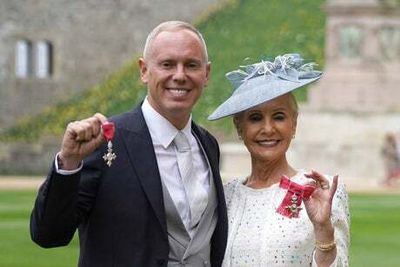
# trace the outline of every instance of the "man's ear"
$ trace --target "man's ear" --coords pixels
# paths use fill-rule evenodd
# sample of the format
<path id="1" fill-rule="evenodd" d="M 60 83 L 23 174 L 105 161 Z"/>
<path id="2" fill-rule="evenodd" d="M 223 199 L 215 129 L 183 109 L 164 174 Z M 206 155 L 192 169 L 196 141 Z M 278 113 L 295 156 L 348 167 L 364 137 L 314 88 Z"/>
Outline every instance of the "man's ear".
<path id="1" fill-rule="evenodd" d="M 143 58 L 139 58 L 138 64 L 139 64 L 140 71 L 141 77 L 142 82 L 145 84 L 147 84 L 148 80 L 148 76 L 147 78 L 148 72 L 148 68 L 144 59 Z"/>

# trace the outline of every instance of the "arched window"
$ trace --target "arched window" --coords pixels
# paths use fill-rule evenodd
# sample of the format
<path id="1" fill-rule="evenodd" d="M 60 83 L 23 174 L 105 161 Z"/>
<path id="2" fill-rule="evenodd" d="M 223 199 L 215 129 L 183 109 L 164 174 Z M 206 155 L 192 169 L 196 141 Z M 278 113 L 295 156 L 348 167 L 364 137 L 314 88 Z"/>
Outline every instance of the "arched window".
<path id="1" fill-rule="evenodd" d="M 38 41 L 36 45 L 36 65 L 35 74 L 37 78 L 47 78 L 51 76 L 52 72 L 52 60 L 53 56 L 52 53 L 53 51 L 51 43 L 47 41 Z"/>
<path id="2" fill-rule="evenodd" d="M 18 78 L 25 78 L 29 77 L 32 72 L 32 44 L 30 41 L 26 40 L 18 40 L 16 44 L 16 54 L 15 69 L 15 73 Z"/>

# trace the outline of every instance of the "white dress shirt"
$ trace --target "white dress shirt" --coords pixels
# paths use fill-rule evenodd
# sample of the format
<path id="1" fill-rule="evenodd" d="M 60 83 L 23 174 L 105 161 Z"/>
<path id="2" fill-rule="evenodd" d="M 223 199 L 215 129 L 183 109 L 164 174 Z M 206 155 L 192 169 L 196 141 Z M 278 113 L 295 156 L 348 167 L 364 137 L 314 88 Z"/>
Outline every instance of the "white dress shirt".
<path id="1" fill-rule="evenodd" d="M 142 105 L 142 111 L 151 136 L 159 170 L 162 181 L 168 190 L 175 205 L 188 232 L 192 235 L 194 229 L 190 228 L 190 210 L 188 199 L 192 196 L 187 196 L 182 181 L 180 177 L 177 159 L 177 151 L 173 141 L 178 131 L 168 120 L 161 115 L 151 106 L 146 98 Z M 191 131 L 191 116 L 185 127 L 181 130 L 189 140 L 193 157 L 194 178 L 201 180 L 202 188 L 197 189 L 207 193 L 203 196 L 208 198 L 210 171 L 207 162 L 200 146 L 195 137 Z"/>

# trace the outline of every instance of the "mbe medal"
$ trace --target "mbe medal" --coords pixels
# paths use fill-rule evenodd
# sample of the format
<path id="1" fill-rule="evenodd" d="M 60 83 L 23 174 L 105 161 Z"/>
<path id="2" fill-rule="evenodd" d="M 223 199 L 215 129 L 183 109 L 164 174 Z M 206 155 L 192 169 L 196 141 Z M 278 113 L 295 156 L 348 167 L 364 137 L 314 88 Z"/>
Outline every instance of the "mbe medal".
<path id="1" fill-rule="evenodd" d="M 115 158 L 116 160 L 116 154 L 113 152 L 112 147 L 112 140 L 114 136 L 115 130 L 115 128 L 114 123 L 110 122 L 106 122 L 101 125 L 103 133 L 104 138 L 107 140 L 107 153 L 104 154 L 103 157 L 104 160 L 109 167 L 112 165 L 112 162 Z"/>
<path id="2" fill-rule="evenodd" d="M 298 218 L 301 210 L 302 210 L 301 205 L 303 199 L 309 199 L 309 198 L 315 189 L 315 187 L 310 185 L 301 185 L 296 183 L 292 181 L 287 177 L 283 176 L 280 182 L 280 188 L 287 189 L 287 192 L 279 207 L 278 206 L 277 212 L 282 215 L 289 218 Z"/>

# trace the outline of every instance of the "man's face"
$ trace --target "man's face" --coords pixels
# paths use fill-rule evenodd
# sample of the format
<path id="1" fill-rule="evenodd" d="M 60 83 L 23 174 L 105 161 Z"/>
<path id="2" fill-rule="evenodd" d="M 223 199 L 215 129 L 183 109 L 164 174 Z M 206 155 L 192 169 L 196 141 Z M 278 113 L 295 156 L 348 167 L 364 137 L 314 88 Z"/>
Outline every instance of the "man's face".
<path id="1" fill-rule="evenodd" d="M 148 88 L 148 99 L 150 104 L 162 115 L 170 120 L 178 118 L 187 121 L 191 112 L 193 107 L 201 95 L 203 88 L 207 85 L 210 68 L 210 63 L 206 62 L 203 47 L 201 42 L 195 33 L 185 29 L 181 29 L 174 31 L 164 31 L 159 33 L 153 40 L 149 48 L 149 55 L 146 60 L 140 59 L 141 78 Z"/>

